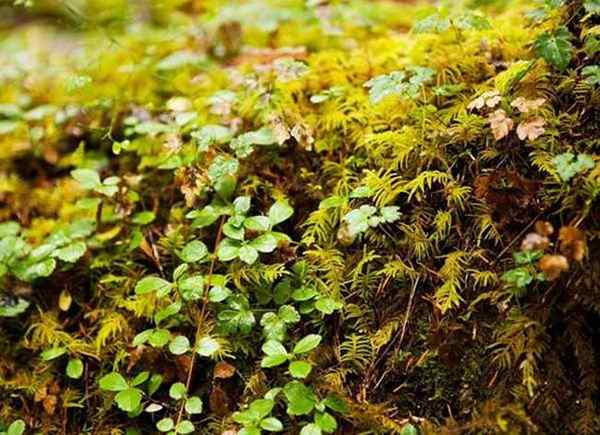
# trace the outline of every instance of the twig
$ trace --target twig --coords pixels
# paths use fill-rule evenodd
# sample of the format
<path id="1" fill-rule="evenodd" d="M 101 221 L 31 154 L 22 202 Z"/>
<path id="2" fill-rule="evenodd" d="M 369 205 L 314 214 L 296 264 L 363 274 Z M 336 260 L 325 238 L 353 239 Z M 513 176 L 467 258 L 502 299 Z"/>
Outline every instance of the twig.
<path id="1" fill-rule="evenodd" d="M 208 289 L 210 285 L 212 277 L 217 256 L 217 248 L 222 235 L 222 227 L 225 219 L 222 216 L 218 226 L 218 230 L 213 249 L 213 254 L 209 268 L 208 279 L 203 290 L 203 296 L 201 309 L 195 334 L 194 345 L 189 369 L 188 370 L 186 382 L 186 391 L 189 391 L 196 357 L 196 350 L 200 336 L 208 302 Z M 179 425 L 183 414 L 185 402 L 182 402 L 179 410 L 175 427 Z"/>

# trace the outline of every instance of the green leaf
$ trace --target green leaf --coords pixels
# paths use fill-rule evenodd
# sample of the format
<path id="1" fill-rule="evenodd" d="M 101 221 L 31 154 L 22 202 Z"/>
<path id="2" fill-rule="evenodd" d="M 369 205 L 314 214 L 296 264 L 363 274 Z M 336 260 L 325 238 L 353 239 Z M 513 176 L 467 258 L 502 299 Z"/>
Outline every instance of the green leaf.
<path id="1" fill-rule="evenodd" d="M 87 249 L 85 242 L 79 241 L 81 242 L 76 242 L 57 250 L 53 254 L 53 256 L 58 258 L 63 261 L 73 263 L 75 262 L 84 255 Z"/>
<path id="2" fill-rule="evenodd" d="M 93 189 L 101 185 L 101 181 L 99 176 L 97 172 L 93 170 L 89 169 L 76 169 L 71 171 L 71 175 L 75 180 L 79 182 L 82 187 L 86 189 Z"/>
<path id="3" fill-rule="evenodd" d="M 303 426 L 300 432 L 300 435 L 321 435 L 322 433 L 321 429 L 317 425 L 313 423 L 306 424 L 308 425 Z"/>
<path id="4" fill-rule="evenodd" d="M 275 340 L 270 340 L 265 342 L 262 347 L 262 351 L 267 355 L 271 356 L 278 355 L 283 355 L 287 357 L 288 353 L 283 344 Z"/>
<path id="5" fill-rule="evenodd" d="M 149 276 L 143 278 L 136 284 L 135 289 L 135 294 L 141 295 L 153 292 L 157 292 L 162 293 L 167 291 L 172 288 L 173 284 L 159 277 L 155 276 Z"/>
<path id="6" fill-rule="evenodd" d="M 303 361 L 292 361 L 289 366 L 289 371 L 291 375 L 295 378 L 301 379 L 305 378 L 309 375 L 312 370 L 312 366 L 310 363 Z"/>
<path id="7" fill-rule="evenodd" d="M 190 348 L 190 343 L 187 337 L 180 335 L 172 340 L 169 345 L 169 351 L 175 355 L 181 355 L 187 352 Z"/>
<path id="8" fill-rule="evenodd" d="M 280 420 L 274 417 L 270 417 L 262 420 L 260 424 L 261 428 L 267 431 L 274 432 L 278 432 L 283 430 L 283 425 Z"/>
<path id="9" fill-rule="evenodd" d="M 320 413 L 315 413 L 315 423 L 323 432 L 327 433 L 331 433 L 337 431 L 337 423 L 334 417 L 330 414 L 326 412 Z"/>
<path id="10" fill-rule="evenodd" d="M 147 385 L 148 390 L 148 394 L 151 395 L 155 393 L 159 388 L 163 381 L 163 376 L 159 374 L 155 374 L 151 376 Z"/>
<path id="11" fill-rule="evenodd" d="M 239 255 L 238 253 L 240 260 L 241 260 L 250 265 L 254 263 L 258 258 L 258 251 L 253 247 L 249 245 L 243 245 L 239 250 Z"/>
<path id="12" fill-rule="evenodd" d="M 20 435 L 24 434 L 24 433 L 26 426 L 24 421 L 20 419 L 18 419 L 13 422 L 8 428 L 6 434 L 9 435 Z"/>
<path id="13" fill-rule="evenodd" d="M 155 215 L 152 211 L 144 211 L 142 212 L 137 213 L 132 217 L 132 221 L 134 224 L 141 225 L 146 225 L 154 221 L 156 216 Z"/>
<path id="14" fill-rule="evenodd" d="M 294 346 L 293 353 L 298 354 L 306 353 L 312 350 L 318 346 L 321 341 L 322 337 L 316 334 L 310 334 L 301 339 L 298 343 Z"/>
<path id="15" fill-rule="evenodd" d="M 148 329 L 139 333 L 135 336 L 133 340 L 132 345 L 137 347 L 147 342 L 150 337 L 154 331 L 153 329 Z"/>
<path id="16" fill-rule="evenodd" d="M 226 214 L 227 209 L 223 207 L 217 207 L 209 205 L 198 211 L 193 211 L 187 214 L 185 218 L 194 219 L 191 226 L 194 228 L 203 228 L 212 224 L 222 215 Z"/>
<path id="17" fill-rule="evenodd" d="M 600 0 L 585 0 L 583 4 L 585 9 L 587 13 L 596 15 L 600 13 Z"/>
<path id="18" fill-rule="evenodd" d="M 10 236 L 15 236 L 19 233 L 21 229 L 20 224 L 14 221 L 7 221 L 9 222 L 0 223 L 0 239 L 3 238 Z"/>
<path id="19" fill-rule="evenodd" d="M 11 303 L 7 305 L 0 305 L 0 317 L 15 317 L 24 312 L 25 312 L 30 305 L 30 303 L 24 299 L 18 298 L 15 304 Z"/>
<path id="20" fill-rule="evenodd" d="M 278 316 L 283 322 L 292 324 L 298 322 L 300 319 L 300 315 L 293 306 L 289 305 L 284 305 L 279 308 L 278 312 Z"/>
<path id="21" fill-rule="evenodd" d="M 319 311 L 324 314 L 331 314 L 337 309 L 341 309 L 341 303 L 335 301 L 329 297 L 320 297 L 315 303 L 315 308 Z"/>
<path id="22" fill-rule="evenodd" d="M 580 154 L 576 157 L 573 153 L 567 152 L 554 157 L 552 161 L 560 177 L 564 182 L 568 182 L 572 178 L 578 174 L 586 171 L 595 167 L 595 163 L 592 157 L 588 154 Z"/>
<path id="23" fill-rule="evenodd" d="M 66 348 L 62 347 L 52 347 L 42 352 L 41 355 L 42 360 L 47 361 L 49 361 L 57 358 L 63 355 L 67 352 Z"/>
<path id="24" fill-rule="evenodd" d="M 188 434 L 194 432 L 195 428 L 192 422 L 188 420 L 183 420 L 177 425 L 176 429 L 176 433 L 179 434 Z"/>
<path id="25" fill-rule="evenodd" d="M 66 367 L 66 373 L 68 377 L 74 379 L 78 379 L 82 376 L 84 368 L 84 365 L 81 359 L 70 359 Z"/>
<path id="26" fill-rule="evenodd" d="M 300 302 L 309 300 L 318 295 L 318 293 L 315 289 L 311 287 L 306 287 L 304 286 L 297 289 L 292 292 L 292 298 L 296 301 L 300 301 Z"/>
<path id="27" fill-rule="evenodd" d="M 196 275 L 194 276 L 188 277 L 182 280 L 178 283 L 178 287 L 184 300 L 189 301 L 195 301 L 201 299 L 203 295 L 204 289 L 204 277 L 200 275 Z"/>
<path id="28" fill-rule="evenodd" d="M 251 204 L 251 197 L 249 196 L 241 196 L 236 198 L 233 202 L 234 209 L 236 214 L 239 214 L 244 215 L 249 211 Z"/>
<path id="29" fill-rule="evenodd" d="M 215 286 L 210 289 L 209 294 L 209 301 L 214 302 L 221 302 L 231 295 L 231 289 L 230 291 L 227 287 L 221 286 Z"/>
<path id="30" fill-rule="evenodd" d="M 409 423 L 408 423 L 404 425 L 400 433 L 400 435 L 418 435 L 418 431 L 416 427 Z"/>
<path id="31" fill-rule="evenodd" d="M 261 361 L 261 367 L 265 368 L 269 368 L 278 366 L 282 364 L 288 360 L 288 355 L 273 355 L 269 356 L 265 356 Z"/>
<path id="32" fill-rule="evenodd" d="M 282 201 L 276 201 L 270 208 L 267 215 L 272 227 L 288 219 L 293 215 L 294 211 L 292 207 L 286 202 Z"/>
<path id="33" fill-rule="evenodd" d="M 252 216 L 244 220 L 243 224 L 245 228 L 251 231 L 261 232 L 268 231 L 271 225 L 269 219 L 265 216 Z"/>
<path id="34" fill-rule="evenodd" d="M 415 33 L 440 33 L 444 32 L 450 28 L 450 20 L 446 17 L 441 16 L 439 13 L 435 13 L 417 22 L 416 22 L 412 30 Z"/>
<path id="35" fill-rule="evenodd" d="M 342 414 L 348 413 L 348 407 L 345 401 L 341 398 L 336 395 L 332 394 L 327 396 L 323 402 L 323 404 L 332 410 Z"/>
<path id="36" fill-rule="evenodd" d="M 173 384 L 172 384 L 169 390 L 169 396 L 175 400 L 179 400 L 185 397 L 187 392 L 187 388 L 186 388 L 185 384 L 181 383 L 182 382 L 178 382 Z"/>
<path id="37" fill-rule="evenodd" d="M 249 244 L 250 246 L 260 252 L 265 253 L 269 253 L 274 251 L 277 247 L 277 239 L 271 234 L 267 233 L 260 236 L 252 240 Z"/>
<path id="38" fill-rule="evenodd" d="M 148 343 L 152 346 L 156 348 L 161 348 L 165 346 L 169 342 L 171 338 L 171 332 L 167 329 L 157 329 L 152 332 L 148 338 Z"/>
<path id="39" fill-rule="evenodd" d="M 199 261 L 206 257 L 208 253 L 208 249 L 206 245 L 202 241 L 198 240 L 194 240 L 186 244 L 185 246 L 179 254 L 179 256 L 184 262 L 191 263 Z"/>
<path id="40" fill-rule="evenodd" d="M 142 394 L 140 390 L 136 388 L 129 388 L 119 392 L 115 397 L 115 401 L 120 409 L 126 412 L 132 412 L 136 410 L 141 404 Z"/>
<path id="41" fill-rule="evenodd" d="M 198 341 L 197 349 L 197 353 L 202 356 L 209 357 L 213 355 L 220 350 L 220 345 L 218 341 L 209 336 L 205 336 Z"/>
<path id="42" fill-rule="evenodd" d="M 236 227 L 231 221 L 236 217 L 230 218 L 228 222 L 224 224 L 222 229 L 224 234 L 228 237 L 232 239 L 239 240 L 243 240 L 245 234 L 243 226 Z"/>
<path id="43" fill-rule="evenodd" d="M 516 264 L 520 265 L 527 264 L 531 264 L 540 259 L 544 255 L 544 251 L 520 251 L 512 253 Z"/>
<path id="44" fill-rule="evenodd" d="M 274 401 L 269 399 L 258 399 L 253 401 L 250 405 L 249 410 L 257 416 L 257 420 L 263 419 L 265 417 L 270 414 L 274 406 Z"/>
<path id="45" fill-rule="evenodd" d="M 171 431 L 174 427 L 174 423 L 173 419 L 169 418 L 164 418 L 159 421 L 158 421 L 156 425 L 157 429 L 161 432 L 167 432 Z"/>
<path id="46" fill-rule="evenodd" d="M 560 71 L 564 71 L 568 66 L 571 60 L 573 53 L 573 47 L 570 41 L 573 37 L 573 36 L 566 27 L 560 27 L 554 33 L 546 32 L 540 35 L 536 40 L 534 44 L 534 47 L 539 56 L 541 56 L 545 61 L 554 66 Z"/>
<path id="47" fill-rule="evenodd" d="M 124 377 L 120 374 L 116 372 L 112 372 L 104 376 L 99 380 L 99 384 L 100 388 L 104 390 L 117 392 L 125 390 L 129 388 L 128 384 Z"/>
<path id="48" fill-rule="evenodd" d="M 400 218 L 400 216 L 399 207 L 395 206 L 387 206 L 382 208 L 381 208 L 380 212 L 382 220 L 386 223 L 390 223 L 394 222 Z"/>
<path id="49" fill-rule="evenodd" d="M 188 398 L 185 404 L 185 409 L 188 414 L 198 414 L 202 413 L 203 409 L 203 404 L 200 398 L 196 396 L 191 396 L 193 397 Z"/>
<path id="50" fill-rule="evenodd" d="M 347 199 L 344 197 L 335 195 L 327 198 L 321 201 L 319 205 L 319 209 L 325 209 L 341 207 L 347 203 Z"/>
<path id="51" fill-rule="evenodd" d="M 133 386 L 137 386 L 145 382 L 149 377 L 149 372 L 147 371 L 143 371 L 139 373 L 138 373 L 131 382 L 132 387 Z"/>
<path id="52" fill-rule="evenodd" d="M 343 219 L 348 225 L 348 230 L 352 236 L 356 235 L 365 231 L 369 228 L 369 218 L 374 215 L 378 211 L 375 207 L 367 205 L 362 205 L 359 209 L 353 210 L 344 216 Z"/>
<path id="53" fill-rule="evenodd" d="M 164 320 L 180 312 L 182 306 L 180 301 L 171 304 L 160 310 L 155 314 L 154 319 L 155 323 L 158 325 Z"/>
<path id="54" fill-rule="evenodd" d="M 239 241 L 233 240 L 227 238 L 220 242 L 217 251 L 217 255 L 220 260 L 225 262 L 230 261 L 238 257 L 241 244 Z"/>
<path id="55" fill-rule="evenodd" d="M 288 402 L 287 413 L 290 415 L 305 415 L 310 413 L 313 409 L 317 401 L 316 397 L 312 389 L 297 381 L 293 381 L 285 385 L 283 391 Z"/>
<path id="56" fill-rule="evenodd" d="M 506 272 L 502 276 L 502 280 L 517 287 L 521 288 L 525 287 L 532 282 L 533 276 L 527 268 L 523 267 L 512 269 Z"/>
<path id="57" fill-rule="evenodd" d="M 31 263 L 24 262 L 19 264 L 13 269 L 15 276 L 23 281 L 31 282 L 38 278 L 47 277 L 52 274 L 56 267 L 56 260 L 52 258 L 48 258 L 39 262 Z"/>
<path id="58" fill-rule="evenodd" d="M 585 82 L 592 86 L 600 85 L 600 66 L 596 65 L 591 66 L 587 66 L 582 69 L 581 74 L 584 78 Z"/>

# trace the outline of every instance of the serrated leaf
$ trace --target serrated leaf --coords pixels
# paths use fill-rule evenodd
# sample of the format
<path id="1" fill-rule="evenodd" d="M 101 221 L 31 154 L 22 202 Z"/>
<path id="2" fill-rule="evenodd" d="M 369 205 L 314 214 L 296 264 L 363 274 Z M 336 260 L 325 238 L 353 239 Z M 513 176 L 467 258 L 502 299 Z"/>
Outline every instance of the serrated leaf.
<path id="1" fill-rule="evenodd" d="M 546 32 L 540 35 L 535 41 L 534 46 L 538 54 L 539 55 L 550 64 L 554 66 L 560 71 L 564 71 L 568 66 L 571 60 L 573 53 L 573 47 L 570 41 L 573 37 L 573 36 L 566 27 L 561 27 L 554 32 Z"/>

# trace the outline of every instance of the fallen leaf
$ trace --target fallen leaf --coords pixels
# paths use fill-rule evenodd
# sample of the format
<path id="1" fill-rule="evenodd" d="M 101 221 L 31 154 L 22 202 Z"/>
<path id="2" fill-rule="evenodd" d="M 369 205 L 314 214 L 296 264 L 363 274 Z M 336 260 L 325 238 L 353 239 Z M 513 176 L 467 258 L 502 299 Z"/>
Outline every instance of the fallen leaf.
<path id="1" fill-rule="evenodd" d="M 498 91 L 488 91 L 485 92 L 470 103 L 467 107 L 470 110 L 483 108 L 485 106 L 492 108 L 496 106 L 501 100 L 500 95 Z"/>
<path id="2" fill-rule="evenodd" d="M 559 277 L 561 273 L 569 269 L 569 264 L 567 258 L 561 255 L 546 255 L 541 258 L 538 264 L 539 268 L 543 271 L 549 281 L 555 280 Z"/>
<path id="3" fill-rule="evenodd" d="M 548 237 L 549 236 L 554 233 L 554 228 L 550 222 L 546 221 L 541 221 L 541 220 L 536 222 L 534 227 L 537 234 Z"/>
<path id="4" fill-rule="evenodd" d="M 537 117 L 529 120 L 523 121 L 518 125 L 517 130 L 517 134 L 519 139 L 523 140 L 527 138 L 531 141 L 535 140 L 545 132 L 543 125 L 545 124 L 545 120 L 539 117 Z"/>
<path id="5" fill-rule="evenodd" d="M 235 374 L 236 368 L 232 365 L 224 361 L 219 361 L 215 366 L 213 370 L 213 377 L 215 378 L 226 379 L 230 378 Z"/>
<path id="6" fill-rule="evenodd" d="M 517 97 L 512 103 L 511 101 L 511 106 L 516 108 L 523 113 L 527 113 L 530 111 L 535 110 L 542 106 L 546 101 L 544 98 L 540 98 L 532 100 L 529 100 L 522 97 Z"/>
<path id="7" fill-rule="evenodd" d="M 528 233 L 521 243 L 521 250 L 544 250 L 549 247 L 550 243 L 549 239 L 545 236 L 542 236 L 537 233 L 533 232 L 532 233 Z"/>
<path id="8" fill-rule="evenodd" d="M 68 290 L 65 289 L 60 293 L 59 298 L 59 308 L 63 311 L 68 311 L 72 303 L 72 298 Z"/>
<path id="9" fill-rule="evenodd" d="M 488 116 L 488 120 L 490 123 L 494 136 L 496 140 L 500 140 L 508 135 L 514 124 L 512 120 L 506 116 L 506 112 L 500 108 Z"/>
<path id="10" fill-rule="evenodd" d="M 230 413 L 230 400 L 225 391 L 219 386 L 215 385 L 212 390 L 209 396 L 209 406 L 211 411 L 220 416 L 226 415 Z"/>
<path id="11" fill-rule="evenodd" d="M 48 396 L 44 398 L 42 404 L 45 411 L 48 415 L 53 415 L 56 409 L 57 399 L 58 398 L 54 395 L 48 395 Z"/>
<path id="12" fill-rule="evenodd" d="M 560 252 L 565 256 L 570 259 L 578 261 L 582 261 L 584 257 L 586 249 L 586 241 L 585 234 L 577 228 L 570 226 L 562 226 L 559 232 Z"/>

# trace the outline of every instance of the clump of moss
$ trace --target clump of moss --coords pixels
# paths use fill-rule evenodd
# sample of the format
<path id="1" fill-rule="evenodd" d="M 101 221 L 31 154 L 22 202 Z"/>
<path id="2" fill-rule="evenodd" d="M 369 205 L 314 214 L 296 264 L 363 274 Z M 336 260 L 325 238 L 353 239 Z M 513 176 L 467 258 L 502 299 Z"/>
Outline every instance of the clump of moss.
<path id="1" fill-rule="evenodd" d="M 0 31 L 0 388 L 0 429 L 8 433 L 265 433 L 507 433 L 598 433 L 598 283 L 599 185 L 597 126 L 600 76 L 597 33 L 600 11 L 595 1 L 471 1 L 442 3 L 290 0 L 133 2 L 98 0 L 59 3 L 32 0 L 1 6 Z"/>

